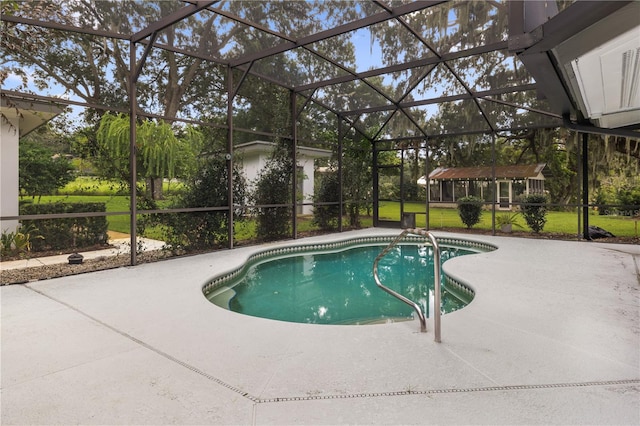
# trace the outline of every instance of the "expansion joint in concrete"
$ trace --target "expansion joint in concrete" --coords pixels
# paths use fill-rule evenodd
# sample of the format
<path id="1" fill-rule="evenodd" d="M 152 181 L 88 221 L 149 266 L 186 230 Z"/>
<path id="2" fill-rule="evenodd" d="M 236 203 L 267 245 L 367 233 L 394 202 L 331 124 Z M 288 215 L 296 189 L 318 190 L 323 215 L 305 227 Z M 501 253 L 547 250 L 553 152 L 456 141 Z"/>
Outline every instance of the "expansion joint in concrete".
<path id="1" fill-rule="evenodd" d="M 69 304 L 53 297 L 28 285 L 23 285 L 27 288 L 45 297 L 70 309 L 106 328 L 159 355 L 170 361 L 171 361 L 200 375 L 254 402 L 260 402 L 259 399 L 251 395 L 247 392 L 223 381 L 189 364 L 184 362 L 165 352 L 135 337 L 104 322 Z"/>
<path id="2" fill-rule="evenodd" d="M 385 397 L 415 395 L 425 395 L 482 392 L 505 391 L 530 390 L 543 389 L 566 388 L 603 386 L 616 386 L 640 385 L 640 379 L 630 379 L 628 380 L 596 381 L 592 382 L 565 383 L 549 384 L 523 385 L 490 386 L 488 387 L 463 388 L 434 389 L 428 390 L 412 390 L 383 392 L 361 393 L 333 395 L 320 395 L 293 397 L 259 399 L 260 403 L 286 402 L 336 399 L 367 398 Z"/>
<path id="3" fill-rule="evenodd" d="M 459 393 L 494 392 L 568 388 L 607 386 L 635 386 L 640 385 L 640 378 L 619 380 L 540 384 L 489 386 L 485 387 L 412 390 L 339 394 L 294 396 L 285 397 L 259 398 L 189 364 L 137 338 L 102 321 L 65 302 L 51 296 L 28 285 L 23 286 L 43 296 L 72 310 L 110 330 L 161 356 L 170 361 L 188 369 L 193 372 L 250 400 L 256 404 L 301 401 L 344 399 L 373 398 L 418 395 L 450 394 Z"/>

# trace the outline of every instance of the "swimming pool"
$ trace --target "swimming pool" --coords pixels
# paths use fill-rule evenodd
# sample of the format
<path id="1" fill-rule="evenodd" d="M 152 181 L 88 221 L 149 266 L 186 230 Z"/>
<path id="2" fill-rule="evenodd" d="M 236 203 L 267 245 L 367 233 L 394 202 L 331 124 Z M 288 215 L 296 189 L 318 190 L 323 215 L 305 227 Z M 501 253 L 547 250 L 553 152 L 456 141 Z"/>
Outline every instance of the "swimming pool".
<path id="1" fill-rule="evenodd" d="M 315 324 L 366 324 L 407 320 L 413 318 L 413 309 L 377 288 L 371 271 L 374 260 L 391 239 L 387 237 L 372 237 L 335 243 L 296 246 L 256 253 L 241 268 L 212 280 L 203 287 L 206 297 L 217 306 L 247 315 L 292 322 Z M 431 246 L 424 244 L 424 238 L 408 237 L 381 260 L 378 268 L 381 280 L 385 285 L 417 302 L 428 317 L 433 310 L 433 255 Z M 441 313 L 451 312 L 466 306 L 473 298 L 472 288 L 447 276 L 443 276 Z M 442 262 L 453 257 L 496 249 L 488 244 L 457 240 L 439 241 Z"/>

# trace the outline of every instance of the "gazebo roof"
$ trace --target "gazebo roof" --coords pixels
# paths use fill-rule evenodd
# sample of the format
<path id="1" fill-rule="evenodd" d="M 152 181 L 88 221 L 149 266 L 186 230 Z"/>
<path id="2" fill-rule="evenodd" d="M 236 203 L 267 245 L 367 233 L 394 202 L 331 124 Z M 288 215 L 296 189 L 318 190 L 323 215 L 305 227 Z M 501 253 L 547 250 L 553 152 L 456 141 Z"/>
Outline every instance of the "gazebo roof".
<path id="1" fill-rule="evenodd" d="M 493 168 L 490 166 L 474 167 L 453 168 L 439 167 L 432 171 L 429 176 L 430 179 L 439 180 L 483 180 L 492 179 L 493 175 Z M 545 163 L 538 163 L 540 164 L 495 166 L 495 176 L 499 179 L 516 179 L 535 178 L 539 177 L 546 165 Z"/>

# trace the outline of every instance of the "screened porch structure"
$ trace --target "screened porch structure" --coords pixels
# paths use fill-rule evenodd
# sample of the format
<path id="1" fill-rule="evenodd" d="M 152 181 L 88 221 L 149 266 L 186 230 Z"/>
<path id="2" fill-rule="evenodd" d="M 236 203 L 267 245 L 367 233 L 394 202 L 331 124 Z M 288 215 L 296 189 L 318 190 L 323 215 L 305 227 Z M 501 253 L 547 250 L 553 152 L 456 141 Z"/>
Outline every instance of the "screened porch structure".
<path id="1" fill-rule="evenodd" d="M 497 208 L 502 209 L 511 209 L 514 201 L 519 201 L 520 197 L 531 194 L 544 194 L 545 190 L 544 185 L 545 179 L 544 172 L 546 164 L 541 163 L 530 165 L 496 166 L 494 170 L 491 166 L 479 167 L 466 167 L 456 168 L 438 167 L 430 173 L 428 183 L 424 176 L 417 182 L 422 185 L 428 185 L 429 202 L 454 204 L 459 198 L 473 196 L 483 199 L 486 203 L 492 203 L 497 191 Z M 494 174 L 496 178 L 494 184 Z"/>
<path id="2" fill-rule="evenodd" d="M 240 201 L 233 198 L 235 147 L 256 140 L 284 145 L 295 165 L 300 146 L 330 151 L 340 187 L 333 199 L 322 204 L 336 206 L 341 219 L 349 205 L 372 206 L 373 226 L 378 226 L 383 177 L 395 179 L 399 203 L 419 176 L 433 175 L 432 158 L 447 155 L 451 140 L 464 140 L 465 147 L 484 146 L 493 151 L 490 179 L 498 181 L 500 167 L 514 167 L 495 160 L 496 139 L 526 132 L 563 128 L 580 135 L 581 205 L 586 236 L 588 225 L 588 135 L 622 138 L 618 148 L 637 156 L 640 121 L 640 91 L 637 87 L 638 69 L 631 67 L 640 51 L 640 1 L 412 1 L 408 0 L 334 1 L 92 0 L 62 0 L 55 2 L 2 2 L 2 67 L 0 71 L 3 101 L 13 106 L 32 101 L 67 106 L 84 127 L 97 126 L 96 117 L 108 112 L 129 117 L 128 175 L 129 210 L 94 214 L 129 216 L 131 245 L 136 246 L 139 218 L 144 215 L 186 215 L 204 212 L 226 212 L 227 248 L 234 248 L 234 214 Z M 228 190 L 224 205 L 150 208 L 139 206 L 137 188 L 142 151 L 137 142 L 136 122 L 165 121 L 181 131 L 191 126 L 202 130 L 211 146 L 209 154 L 226 160 L 227 178 L 219 184 Z M 290 238 L 298 238 L 299 171 L 294 169 L 285 189 L 290 201 L 279 205 L 261 204 L 243 206 L 256 210 L 272 208 L 288 209 Z M 369 174 L 367 190 L 346 192 L 353 170 Z M 424 168 L 408 179 L 409 157 L 423 160 Z M 541 190 L 542 178 L 521 177 L 527 190 Z M 498 208 L 507 200 L 484 192 L 483 197 Z M 344 167 L 348 160 L 367 156 L 367 164 Z M 2 222 L 38 218 L 2 214 Z M 457 189 L 440 192 L 440 200 L 457 197 Z M 518 184 L 509 184 L 509 204 Z M 607 63 L 605 76 L 597 66 L 592 63 Z M 131 263 L 136 265 L 136 251 L 131 251 Z M 428 202 L 420 214 L 428 214 Z M 505 175 L 505 181 L 519 180 Z"/>

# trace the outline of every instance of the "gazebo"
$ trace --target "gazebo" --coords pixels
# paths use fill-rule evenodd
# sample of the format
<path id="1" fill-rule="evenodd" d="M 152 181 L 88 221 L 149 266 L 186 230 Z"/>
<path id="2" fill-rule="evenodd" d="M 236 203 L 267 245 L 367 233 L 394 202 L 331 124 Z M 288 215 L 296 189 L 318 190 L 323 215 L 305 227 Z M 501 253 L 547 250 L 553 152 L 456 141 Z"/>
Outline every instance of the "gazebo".
<path id="1" fill-rule="evenodd" d="M 545 192 L 544 185 L 545 179 L 544 172 L 546 164 L 540 164 L 520 165 L 448 168 L 450 167 L 438 167 L 430 173 L 428 183 L 424 176 L 417 182 L 423 186 L 428 185 L 429 202 L 455 203 L 457 199 L 467 196 L 475 196 L 481 198 L 487 202 L 493 202 L 495 193 L 497 195 L 498 209 L 510 209 L 514 200 L 523 195 L 536 194 L 541 194 Z"/>

